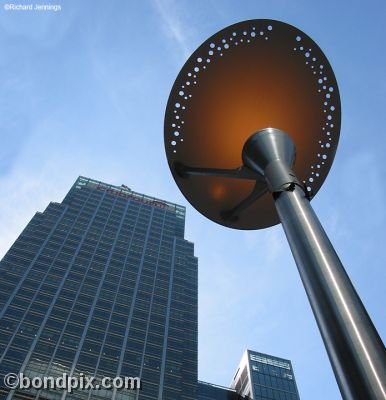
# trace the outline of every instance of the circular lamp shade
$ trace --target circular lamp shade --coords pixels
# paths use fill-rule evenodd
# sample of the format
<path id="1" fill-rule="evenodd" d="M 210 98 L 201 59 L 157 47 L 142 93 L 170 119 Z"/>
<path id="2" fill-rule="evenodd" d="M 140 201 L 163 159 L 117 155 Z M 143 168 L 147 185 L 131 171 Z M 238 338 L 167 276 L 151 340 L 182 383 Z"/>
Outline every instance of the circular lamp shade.
<path id="1" fill-rule="evenodd" d="M 299 180 L 303 182 L 311 198 L 316 194 L 326 177 L 333 161 L 338 142 L 340 129 L 340 98 L 336 80 L 328 60 L 315 42 L 297 28 L 282 22 L 271 20 L 248 20 L 225 28 L 208 39 L 195 51 L 182 68 L 173 86 L 167 105 L 164 130 L 165 148 L 169 165 L 175 181 L 186 198 L 197 210 L 210 219 L 225 226 L 241 229 L 258 229 L 274 225 L 279 222 L 271 194 L 266 192 L 232 219 L 224 218 L 224 214 L 245 200 L 259 184 L 253 179 L 239 179 L 223 176 L 185 176 L 178 172 L 177 164 L 192 168 L 237 169 L 242 166 L 242 149 L 248 138 L 255 132 L 265 128 L 277 128 L 287 133 L 292 139 L 296 148 L 296 157 L 293 169 Z"/>

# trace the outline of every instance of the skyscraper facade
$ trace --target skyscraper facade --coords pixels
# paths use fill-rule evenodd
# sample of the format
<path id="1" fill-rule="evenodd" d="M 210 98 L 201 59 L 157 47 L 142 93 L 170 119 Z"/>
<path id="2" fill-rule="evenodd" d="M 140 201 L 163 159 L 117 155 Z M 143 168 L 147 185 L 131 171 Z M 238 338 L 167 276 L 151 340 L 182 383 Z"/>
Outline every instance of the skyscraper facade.
<path id="1" fill-rule="evenodd" d="M 249 350 L 246 350 L 242 358 L 239 366 L 233 379 L 231 386 L 234 389 L 240 394 L 254 400 L 300 400 L 292 366 L 291 361 L 277 357 Z"/>
<path id="2" fill-rule="evenodd" d="M 0 266 L 0 368 L 1 380 L 0 399 L 129 399 L 192 400 L 197 398 L 197 264 L 193 244 L 184 239 L 185 207 L 134 192 L 125 186 L 114 186 L 80 176 L 61 203 L 50 203 L 44 212 L 35 215 L 1 261 Z M 104 377 L 138 377 L 142 388 L 138 390 L 107 388 L 68 391 L 57 389 L 32 388 L 26 389 L 6 387 L 3 378 L 11 373 L 22 374 L 30 378 L 61 377 L 64 373 L 71 377 L 97 377 L 98 382 Z"/>

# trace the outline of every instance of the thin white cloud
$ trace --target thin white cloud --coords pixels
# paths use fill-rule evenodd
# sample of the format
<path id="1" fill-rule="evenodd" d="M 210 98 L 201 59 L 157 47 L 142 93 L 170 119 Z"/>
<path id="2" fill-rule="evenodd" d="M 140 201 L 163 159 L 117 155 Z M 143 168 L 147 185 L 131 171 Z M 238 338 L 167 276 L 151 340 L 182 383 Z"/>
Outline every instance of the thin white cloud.
<path id="1" fill-rule="evenodd" d="M 174 0 L 155 0 L 154 2 L 156 10 L 161 19 L 162 26 L 166 34 L 174 40 L 178 45 L 184 59 L 188 58 L 192 52 L 189 43 L 188 35 L 186 33 L 188 29 L 188 24 L 183 24 L 182 19 L 178 11 L 176 3 Z"/>
<path id="2" fill-rule="evenodd" d="M 283 256 L 283 252 L 287 255 L 285 252 L 287 251 L 288 245 L 286 242 L 282 228 L 279 226 L 263 230 L 249 231 L 244 231 L 244 238 L 245 244 L 248 250 L 259 249 L 264 249 L 263 254 L 261 255 L 263 263 L 270 264 L 276 262 Z"/>

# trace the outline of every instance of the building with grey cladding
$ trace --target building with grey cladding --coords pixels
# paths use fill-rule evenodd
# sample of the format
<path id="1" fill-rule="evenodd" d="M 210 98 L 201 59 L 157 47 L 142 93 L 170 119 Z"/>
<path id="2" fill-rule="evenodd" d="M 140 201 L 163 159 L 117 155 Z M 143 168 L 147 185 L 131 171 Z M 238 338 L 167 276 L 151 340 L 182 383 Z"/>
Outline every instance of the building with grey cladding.
<path id="1" fill-rule="evenodd" d="M 241 400 L 246 399 L 237 393 L 235 389 L 232 389 L 213 384 L 208 382 L 198 381 L 197 393 L 198 395 L 198 400 Z"/>
<path id="2" fill-rule="evenodd" d="M 0 374 L 21 372 L 30 377 L 42 376 L 81 375 L 103 377 L 129 376 L 141 378 L 142 390 L 78 390 L 70 394 L 62 390 L 9 390 L 2 383 L 0 399 L 128 399 L 197 400 L 197 264 L 193 244 L 184 239 L 185 207 L 134 192 L 125 186 L 114 186 L 80 176 L 61 203 L 50 203 L 44 212 L 37 212 L 0 262 Z"/>

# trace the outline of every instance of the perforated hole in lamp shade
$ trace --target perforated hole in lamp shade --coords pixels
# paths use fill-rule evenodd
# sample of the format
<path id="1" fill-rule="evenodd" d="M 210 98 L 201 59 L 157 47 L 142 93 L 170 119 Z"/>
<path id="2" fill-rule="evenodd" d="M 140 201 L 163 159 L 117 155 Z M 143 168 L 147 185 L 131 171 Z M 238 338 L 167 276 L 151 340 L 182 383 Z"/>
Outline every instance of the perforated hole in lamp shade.
<path id="1" fill-rule="evenodd" d="M 241 229 L 259 229 L 279 223 L 271 193 L 266 193 L 247 209 L 243 210 L 236 221 L 226 221 L 221 216 L 221 212 L 232 208 L 251 193 L 256 183 L 252 180 L 200 176 L 180 177 L 173 168 L 175 161 L 190 167 L 201 167 L 231 169 L 242 166 L 242 148 L 249 136 L 260 129 L 271 127 L 283 130 L 292 138 L 296 147 L 296 158 L 293 169 L 297 176 L 304 184 L 311 198 L 315 195 L 326 178 L 334 158 L 339 138 L 341 117 L 339 91 L 333 71 L 327 59 L 315 42 L 297 28 L 282 22 L 271 20 L 248 20 L 228 27 L 212 36 L 195 51 L 182 68 L 172 88 L 166 110 L 164 132 L 165 147 L 169 165 L 176 183 L 186 198 L 197 210 L 210 219 L 225 226 Z"/>

